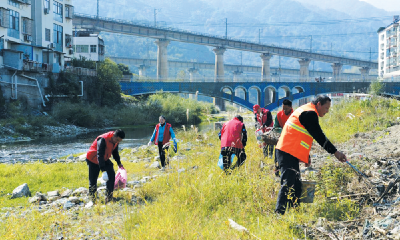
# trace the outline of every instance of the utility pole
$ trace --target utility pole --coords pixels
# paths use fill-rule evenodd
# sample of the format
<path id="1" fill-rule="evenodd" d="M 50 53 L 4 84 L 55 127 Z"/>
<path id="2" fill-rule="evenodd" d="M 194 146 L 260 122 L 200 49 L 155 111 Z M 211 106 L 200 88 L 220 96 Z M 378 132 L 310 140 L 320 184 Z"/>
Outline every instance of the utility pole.
<path id="1" fill-rule="evenodd" d="M 281 71 L 281 57 L 279 54 L 279 81 L 280 83 Z"/>
<path id="2" fill-rule="evenodd" d="M 370 56 L 369 61 L 371 61 L 372 48 L 370 46 Z"/>
<path id="3" fill-rule="evenodd" d="M 154 9 L 154 26 L 156 27 L 157 26 L 156 19 L 157 13 L 157 9 Z"/>
<path id="4" fill-rule="evenodd" d="M 99 19 L 99 0 L 97 0 L 97 19 Z"/>
<path id="5" fill-rule="evenodd" d="M 225 37 L 227 40 L 227 28 L 228 24 L 227 21 L 227 17 L 226 19 L 226 32 Z"/>

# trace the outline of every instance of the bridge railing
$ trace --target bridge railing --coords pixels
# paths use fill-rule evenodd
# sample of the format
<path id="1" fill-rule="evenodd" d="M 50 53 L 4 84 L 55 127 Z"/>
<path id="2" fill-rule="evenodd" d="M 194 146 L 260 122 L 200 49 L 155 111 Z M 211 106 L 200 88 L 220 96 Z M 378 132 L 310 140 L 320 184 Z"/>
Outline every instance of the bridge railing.
<path id="1" fill-rule="evenodd" d="M 366 82 L 375 81 L 378 79 L 372 76 L 367 78 L 360 78 L 362 77 L 354 78 L 347 78 L 343 77 L 339 79 L 335 79 L 331 78 L 331 79 L 315 77 L 306 78 L 294 77 L 272 77 L 262 80 L 261 77 L 246 77 L 244 76 L 236 79 L 233 79 L 232 77 L 217 81 L 220 82 L 278 82 Z M 138 77 L 140 78 L 121 79 L 121 81 L 128 82 L 216 82 L 214 77 L 198 77 L 194 79 L 190 80 L 189 78 L 179 79 L 181 78 L 162 78 L 158 79 L 149 77 Z M 399 79 L 396 81 L 400 81 L 400 77 Z"/>
<path id="2" fill-rule="evenodd" d="M 303 49 L 283 46 L 272 44 L 261 44 L 256 41 L 240 39 L 236 39 L 231 37 L 224 37 L 210 34 L 191 31 L 176 28 L 172 27 L 156 26 L 150 24 L 146 24 L 142 22 L 131 20 L 113 19 L 115 18 L 101 17 L 99 16 L 79 13 L 74 13 L 74 15 L 78 17 L 89 18 L 93 20 L 103 20 L 111 22 L 141 26 L 149 28 L 159 29 L 161 30 L 172 31 L 191 34 L 200 36 L 204 36 L 224 40 L 230 40 L 246 44 L 250 43 L 253 44 L 261 45 L 269 47 L 275 47 L 287 49 L 296 51 L 307 52 L 307 51 Z M 327 55 L 315 52 L 311 54 L 316 54 L 326 56 L 331 56 L 350 59 L 352 60 L 368 62 L 367 60 L 352 58 L 343 57 L 342 55 L 335 54 Z M 373 61 L 368 61 L 371 62 L 378 63 Z"/>

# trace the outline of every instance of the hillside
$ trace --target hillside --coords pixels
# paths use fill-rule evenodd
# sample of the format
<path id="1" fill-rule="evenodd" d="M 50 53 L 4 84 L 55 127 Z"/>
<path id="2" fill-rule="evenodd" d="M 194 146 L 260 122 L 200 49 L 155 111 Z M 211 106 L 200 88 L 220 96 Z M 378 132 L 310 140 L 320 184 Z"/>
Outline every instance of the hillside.
<path id="1" fill-rule="evenodd" d="M 252 0 L 243 5 L 243 1 L 213 1 L 209 0 L 195 1 L 191 0 L 187 1 L 180 0 L 172 1 L 139 0 L 133 1 L 122 0 L 117 3 L 112 3 L 100 0 L 100 15 L 113 18 L 134 20 L 154 24 L 154 12 L 156 11 L 157 25 L 169 26 L 192 31 L 208 33 L 223 36 L 225 35 L 225 18 L 228 22 L 228 36 L 231 37 L 296 48 L 310 50 L 311 38 L 312 34 L 312 51 L 313 51 L 369 60 L 371 51 L 371 60 L 377 59 L 378 41 L 376 31 L 379 27 L 389 25 L 393 14 L 374 7 L 367 3 L 356 0 L 346 1 L 342 0 L 333 2 L 326 0 L 317 2 L 309 0 L 271 0 L 267 2 L 259 0 Z M 156 46 L 151 39 L 103 33 L 106 44 L 107 55 L 143 58 L 156 58 Z M 214 62 L 214 54 L 209 47 L 174 42 L 169 45 L 169 59 L 187 61 Z M 239 51 L 230 50 L 225 53 L 225 63 L 261 65 L 259 54 Z M 79 13 L 96 14 L 96 0 L 82 1 L 74 1 L 75 11 Z M 282 67 L 298 68 L 297 60 L 288 58 L 281 58 Z M 330 64 L 316 62 L 314 66 L 315 70 L 331 70 Z M 279 66 L 279 57 L 274 57 L 271 61 L 272 66 Z"/>

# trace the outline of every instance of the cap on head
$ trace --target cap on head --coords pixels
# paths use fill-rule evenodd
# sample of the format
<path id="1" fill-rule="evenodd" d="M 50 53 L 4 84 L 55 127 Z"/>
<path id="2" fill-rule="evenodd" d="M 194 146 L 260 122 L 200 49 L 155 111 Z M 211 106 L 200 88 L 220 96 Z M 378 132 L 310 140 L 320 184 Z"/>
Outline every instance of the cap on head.
<path id="1" fill-rule="evenodd" d="M 253 108 L 253 113 L 257 113 L 257 112 L 260 107 L 258 104 L 256 105 L 254 105 Z"/>

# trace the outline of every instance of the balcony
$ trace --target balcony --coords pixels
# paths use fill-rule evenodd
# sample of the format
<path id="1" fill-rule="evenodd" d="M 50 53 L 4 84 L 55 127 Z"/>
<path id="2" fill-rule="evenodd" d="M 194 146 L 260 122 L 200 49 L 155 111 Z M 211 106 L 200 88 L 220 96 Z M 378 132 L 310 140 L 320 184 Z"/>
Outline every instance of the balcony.
<path id="1" fill-rule="evenodd" d="M 13 0 L 11 1 L 17 2 L 23 4 L 29 4 L 30 5 L 31 4 L 31 0 Z"/>
<path id="2" fill-rule="evenodd" d="M 15 39 L 20 39 L 20 31 L 10 28 L 8 28 L 7 31 L 7 35 L 10 37 L 17 38 Z"/>
<path id="3" fill-rule="evenodd" d="M 67 72 L 79 75 L 93 76 L 97 76 L 97 71 L 94 69 L 90 69 L 78 67 L 67 66 L 65 69 L 65 72 Z"/>
<path id="4" fill-rule="evenodd" d="M 55 51 L 62 52 L 63 52 L 63 45 L 60 43 L 53 43 L 55 48 L 54 47 Z"/>

